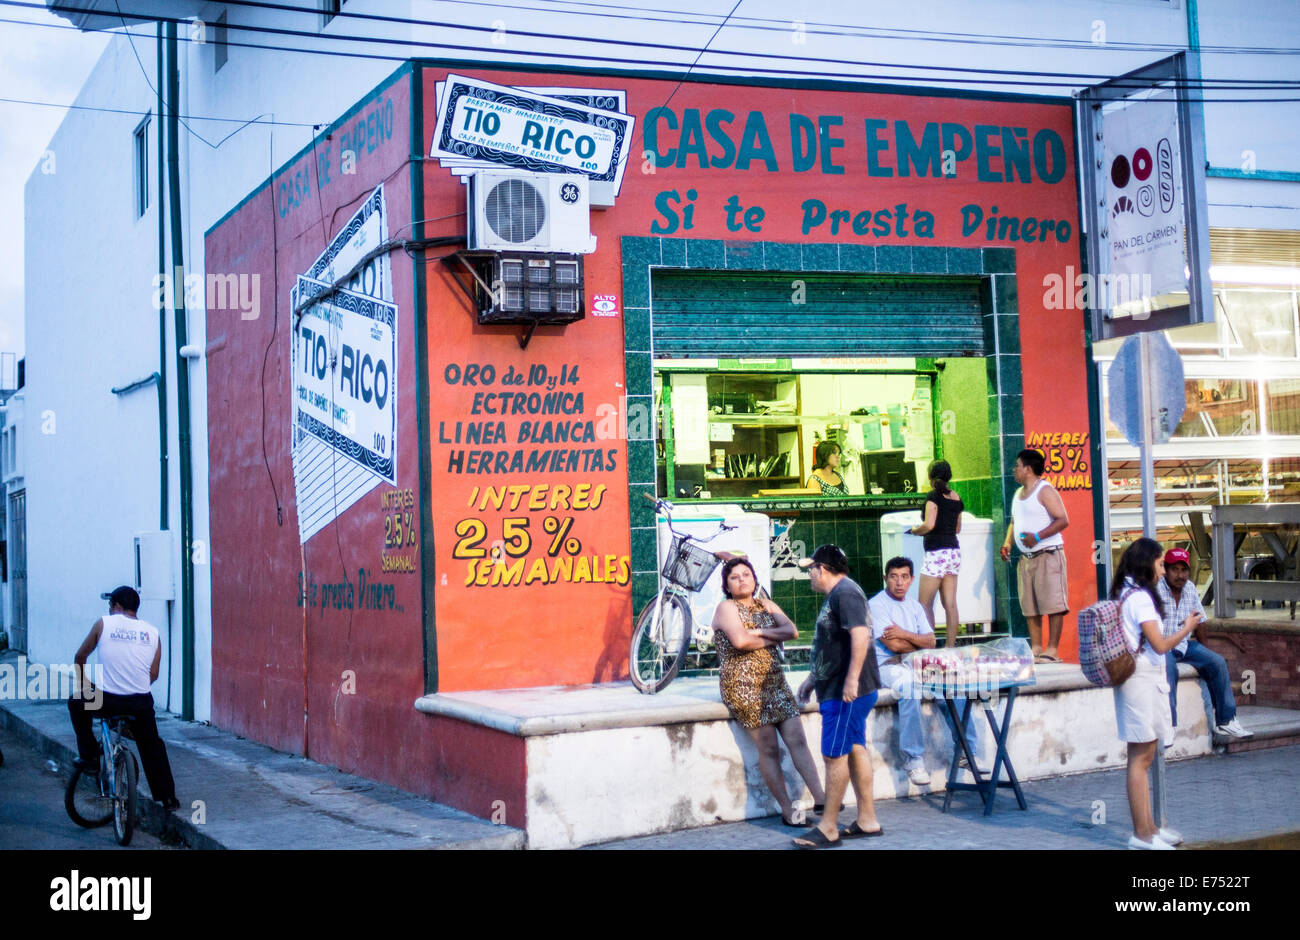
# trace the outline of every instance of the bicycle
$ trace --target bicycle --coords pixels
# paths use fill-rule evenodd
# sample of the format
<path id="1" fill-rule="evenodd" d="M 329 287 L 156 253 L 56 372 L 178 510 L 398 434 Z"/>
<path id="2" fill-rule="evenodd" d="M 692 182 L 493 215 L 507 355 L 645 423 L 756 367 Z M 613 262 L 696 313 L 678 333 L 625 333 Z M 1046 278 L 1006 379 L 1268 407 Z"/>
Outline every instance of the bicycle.
<path id="1" fill-rule="evenodd" d="M 663 689 L 675 678 L 687 656 L 696 628 L 689 601 L 689 595 L 699 592 L 719 564 L 734 553 L 709 551 L 694 543 L 710 541 L 726 531 L 735 530 L 737 526 L 720 523 L 717 532 L 705 539 L 676 530 L 672 524 L 673 503 L 642 494 L 648 500 L 655 503 L 655 511 L 666 518 L 672 540 L 661 569 L 662 581 L 657 596 L 643 608 L 637 618 L 632 636 L 629 655 L 629 671 L 634 686 L 643 693 L 652 694 Z"/>
<path id="2" fill-rule="evenodd" d="M 131 719 L 129 715 L 98 719 L 101 753 L 98 775 L 93 775 L 76 764 L 65 791 L 65 807 L 69 816 L 76 824 L 85 828 L 94 828 L 105 825 L 111 820 L 118 843 L 124 847 L 131 841 L 138 811 L 138 764 L 135 756 L 125 744 L 123 733 Z"/>

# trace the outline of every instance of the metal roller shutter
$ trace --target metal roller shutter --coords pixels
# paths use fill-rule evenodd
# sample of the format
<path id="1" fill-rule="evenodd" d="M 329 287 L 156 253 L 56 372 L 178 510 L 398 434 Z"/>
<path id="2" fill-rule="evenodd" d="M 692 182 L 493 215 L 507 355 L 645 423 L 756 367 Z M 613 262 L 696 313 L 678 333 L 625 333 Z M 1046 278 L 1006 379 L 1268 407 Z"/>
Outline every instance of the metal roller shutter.
<path id="1" fill-rule="evenodd" d="M 875 276 L 834 273 L 794 273 L 655 270 L 652 282 L 652 332 L 655 357 L 776 357 L 881 356 L 940 357 L 985 354 L 979 279 L 957 277 Z M 796 296 L 802 281 L 802 298 Z"/>

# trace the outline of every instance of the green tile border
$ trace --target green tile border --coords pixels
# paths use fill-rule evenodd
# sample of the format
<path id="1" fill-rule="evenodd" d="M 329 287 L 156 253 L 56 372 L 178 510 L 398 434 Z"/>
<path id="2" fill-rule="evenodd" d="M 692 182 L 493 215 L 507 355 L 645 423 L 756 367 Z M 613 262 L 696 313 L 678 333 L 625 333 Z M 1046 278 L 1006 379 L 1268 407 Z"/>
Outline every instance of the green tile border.
<path id="1" fill-rule="evenodd" d="M 636 376 L 626 375 L 629 393 L 643 392 L 647 358 L 652 371 L 652 269 L 838 271 L 872 274 L 946 273 L 955 276 L 981 275 L 986 357 L 990 362 L 989 381 L 990 477 L 988 481 L 989 513 L 994 522 L 995 546 L 1006 529 L 1008 501 L 1015 491 L 1008 461 L 1024 446 L 1024 419 L 1015 249 L 896 245 L 850 245 L 624 236 L 621 240 L 626 364 L 636 367 Z M 658 587 L 653 521 L 647 510 L 630 505 L 634 611 L 650 600 Z M 628 442 L 628 477 L 633 499 L 640 503 L 640 492 L 655 493 L 654 428 L 649 439 Z M 1019 608 L 1014 575 L 998 563 L 995 617 L 1003 624 L 1010 624 L 1014 635 L 1027 636 L 1027 626 Z"/>

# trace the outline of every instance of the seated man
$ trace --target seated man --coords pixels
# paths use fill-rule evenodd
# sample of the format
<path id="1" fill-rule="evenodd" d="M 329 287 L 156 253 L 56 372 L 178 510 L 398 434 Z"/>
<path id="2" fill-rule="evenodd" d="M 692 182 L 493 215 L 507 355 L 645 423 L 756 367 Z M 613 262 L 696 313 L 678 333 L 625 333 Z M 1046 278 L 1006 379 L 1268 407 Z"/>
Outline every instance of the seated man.
<path id="1" fill-rule="evenodd" d="M 94 717 L 132 716 L 130 729 L 138 747 L 144 771 L 152 796 L 168 810 L 179 808 L 165 744 L 158 735 L 150 686 L 159 676 L 161 657 L 160 633 L 155 626 L 137 617 L 140 601 L 138 593 L 130 586 L 122 586 L 103 596 L 109 600 L 109 613 L 96 621 L 74 657 L 80 672 L 84 677 L 87 658 L 97 649 L 102 676 L 102 708 L 94 710 L 99 697 L 69 698 L 68 705 L 79 751 L 79 764 L 85 772 L 98 773 L 101 748 L 93 728 Z"/>
<path id="2" fill-rule="evenodd" d="M 1200 621 L 1193 634 L 1196 639 L 1184 639 L 1166 658 L 1170 691 L 1171 716 L 1176 725 L 1177 664 L 1183 661 L 1193 665 L 1209 689 L 1214 713 L 1214 731 L 1223 735 L 1243 738 L 1252 737 L 1253 733 L 1244 728 L 1236 719 L 1236 703 L 1231 689 L 1229 672 L 1224 658 L 1204 645 L 1204 623 L 1206 616 L 1195 586 L 1187 587 L 1190 574 L 1190 558 L 1187 550 L 1177 548 L 1168 550 L 1164 557 L 1165 575 L 1157 580 L 1156 587 L 1165 609 L 1161 631 L 1167 636 L 1177 632 L 1190 614 L 1199 613 Z"/>
<path id="3" fill-rule="evenodd" d="M 913 579 L 913 564 L 909 558 L 898 556 L 886 562 L 885 589 L 869 600 L 869 610 L 882 685 L 893 690 L 898 699 L 899 744 L 910 781 L 919 786 L 929 785 L 930 779 L 924 765 L 925 738 L 922 728 L 920 689 L 916 687 L 912 670 L 902 662 L 902 655 L 917 649 L 926 649 L 935 647 L 935 635 L 924 610 L 918 601 L 906 597 Z M 972 754 L 977 754 L 978 738 L 977 713 L 973 712 L 967 731 L 967 740 Z M 964 756 L 960 766 L 966 766 Z"/>

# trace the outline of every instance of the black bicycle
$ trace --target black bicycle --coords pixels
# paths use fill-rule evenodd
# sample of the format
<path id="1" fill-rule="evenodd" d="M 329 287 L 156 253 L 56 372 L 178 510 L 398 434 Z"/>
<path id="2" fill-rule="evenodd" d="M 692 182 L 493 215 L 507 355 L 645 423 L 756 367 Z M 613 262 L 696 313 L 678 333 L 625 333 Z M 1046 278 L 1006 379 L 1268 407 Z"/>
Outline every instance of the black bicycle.
<path id="1" fill-rule="evenodd" d="M 75 764 L 65 792 L 65 807 L 71 819 L 84 828 L 97 828 L 112 821 L 117 842 L 125 847 L 131 841 L 138 812 L 138 784 L 139 770 L 136 757 L 125 743 L 123 733 L 131 719 L 129 715 L 98 719 L 101 753 L 98 773 L 93 773 Z"/>

